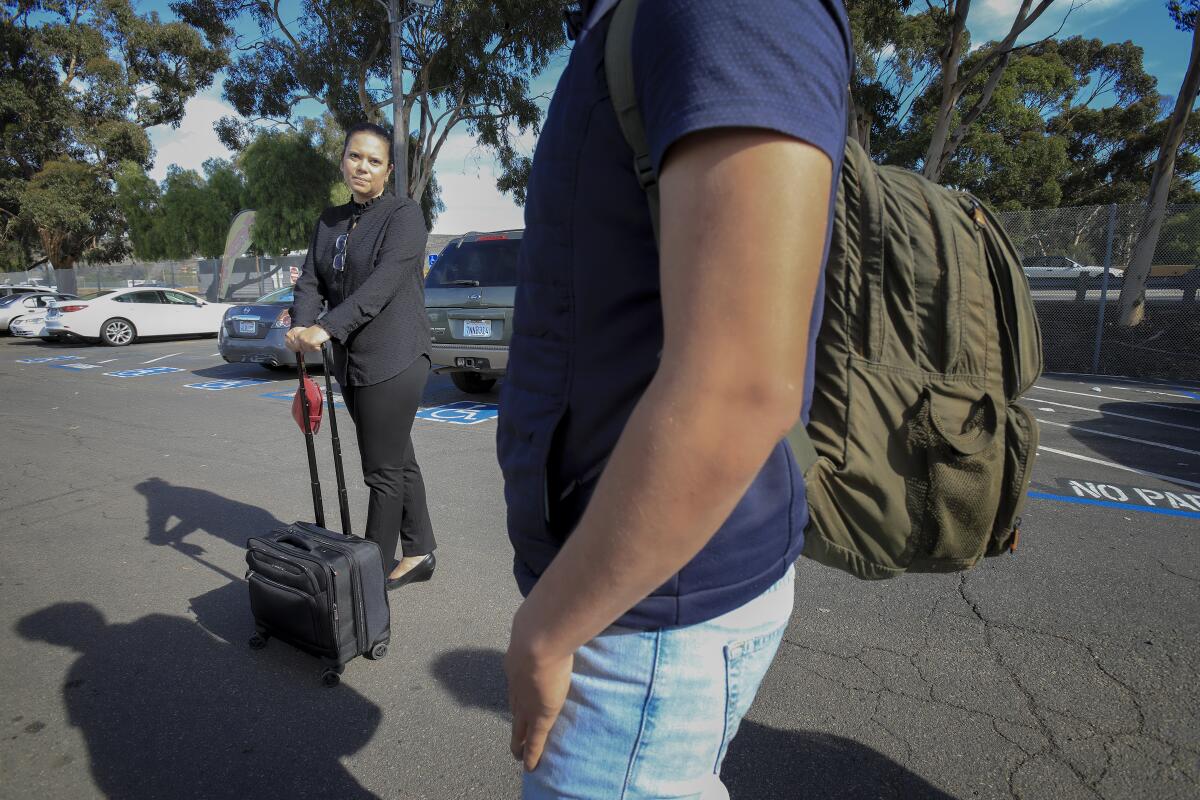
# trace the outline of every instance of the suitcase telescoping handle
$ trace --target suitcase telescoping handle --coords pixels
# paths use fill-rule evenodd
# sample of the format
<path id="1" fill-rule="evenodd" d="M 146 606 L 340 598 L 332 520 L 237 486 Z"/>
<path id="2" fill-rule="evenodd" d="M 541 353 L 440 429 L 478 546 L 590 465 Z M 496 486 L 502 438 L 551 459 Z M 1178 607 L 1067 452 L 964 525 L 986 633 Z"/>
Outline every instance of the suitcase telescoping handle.
<path id="1" fill-rule="evenodd" d="M 332 367 L 330 353 L 330 346 L 327 341 L 321 348 L 326 383 L 325 398 L 327 403 L 334 456 L 342 530 L 345 535 L 351 535 L 351 526 L 346 485 L 331 380 Z M 305 432 L 306 445 L 314 503 L 315 523 L 321 527 L 325 527 L 320 485 L 316 462 L 312 431 L 306 427 Z M 310 410 L 307 392 L 304 391 L 307 372 L 303 354 L 296 353 L 303 412 L 306 419 L 310 419 Z"/>
<path id="2" fill-rule="evenodd" d="M 315 454 L 314 439 L 311 422 L 312 418 L 306 383 L 307 373 L 303 353 L 296 353 L 300 395 L 304 422 L 301 427 L 304 433 L 310 476 L 310 485 L 313 497 L 314 515 L 315 524 L 320 527 L 325 527 L 322 496 Z"/>

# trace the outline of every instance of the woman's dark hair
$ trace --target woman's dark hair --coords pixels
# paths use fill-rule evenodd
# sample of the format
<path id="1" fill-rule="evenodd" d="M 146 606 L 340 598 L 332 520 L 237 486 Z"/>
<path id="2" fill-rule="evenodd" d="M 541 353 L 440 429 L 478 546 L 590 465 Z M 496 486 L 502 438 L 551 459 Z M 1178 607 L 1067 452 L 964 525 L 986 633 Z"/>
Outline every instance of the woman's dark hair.
<path id="1" fill-rule="evenodd" d="M 368 133 L 378 137 L 387 144 L 388 163 L 389 167 L 394 162 L 392 151 L 392 136 L 391 131 L 383 126 L 374 123 L 366 122 L 358 122 L 347 129 L 343 146 L 342 155 L 344 159 L 350 140 L 355 133 Z"/>

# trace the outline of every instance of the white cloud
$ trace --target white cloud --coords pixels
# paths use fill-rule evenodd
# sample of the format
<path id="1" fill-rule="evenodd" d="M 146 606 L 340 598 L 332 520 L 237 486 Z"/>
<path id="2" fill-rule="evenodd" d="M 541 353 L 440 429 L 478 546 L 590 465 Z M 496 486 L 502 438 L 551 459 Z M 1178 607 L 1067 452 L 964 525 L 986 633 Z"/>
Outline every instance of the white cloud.
<path id="1" fill-rule="evenodd" d="M 508 195 L 503 195 L 496 189 L 495 182 L 500 173 L 500 168 L 488 150 L 478 145 L 464 127 L 451 133 L 440 151 L 434 168 L 437 179 L 442 189 L 442 200 L 446 207 L 436 220 L 434 234 L 457 234 L 473 230 L 482 231 L 507 229 L 523 227 L 523 209 L 517 206 Z M 536 141 L 531 134 L 516 137 L 519 149 L 531 154 Z"/>
<path id="2" fill-rule="evenodd" d="M 189 100 L 185 107 L 185 116 L 179 127 L 159 126 L 149 129 L 148 133 L 156 152 L 154 164 L 149 174 L 156 182 L 165 179 L 168 166 L 174 164 L 184 169 L 191 169 L 199 172 L 204 161 L 214 157 L 231 159 L 233 154 L 219 142 L 212 125 L 223 116 L 230 115 L 236 116 L 236 110 L 219 98 L 219 90 L 214 88 Z"/>
<path id="3" fill-rule="evenodd" d="M 1066 19 L 1061 35 L 1068 36 L 1080 32 L 1080 28 L 1096 21 L 1096 16 L 1101 12 L 1112 10 L 1123 10 L 1129 0 L 1056 0 L 1043 14 L 1020 38 L 1020 42 L 1036 41 L 1054 33 Z M 973 7 L 967 24 L 977 45 L 989 40 L 1002 38 L 1010 29 L 1022 4 L 1021 0 L 983 0 Z"/>

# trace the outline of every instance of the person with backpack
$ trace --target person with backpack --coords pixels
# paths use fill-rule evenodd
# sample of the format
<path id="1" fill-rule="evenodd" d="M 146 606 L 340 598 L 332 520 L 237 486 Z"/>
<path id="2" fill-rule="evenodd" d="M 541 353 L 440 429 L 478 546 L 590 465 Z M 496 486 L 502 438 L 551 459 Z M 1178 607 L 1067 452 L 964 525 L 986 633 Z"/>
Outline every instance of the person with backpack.
<path id="1" fill-rule="evenodd" d="M 792 609 L 794 570 L 808 520 L 804 478 L 784 435 L 808 413 L 835 192 L 843 155 L 852 46 L 843 4 L 834 0 L 596 0 L 583 3 L 575 45 L 543 125 L 530 176 L 507 380 L 502 388 L 497 445 L 517 582 L 526 599 L 515 614 L 505 663 L 512 714 L 511 753 L 523 762 L 525 798 L 724 797 L 721 762 L 778 648 Z M 613 81 L 631 81 L 637 114 L 617 110 Z M 636 161 L 624 127 L 640 120 L 649 151 Z M 631 40 L 632 58 L 613 58 L 611 47 Z"/>

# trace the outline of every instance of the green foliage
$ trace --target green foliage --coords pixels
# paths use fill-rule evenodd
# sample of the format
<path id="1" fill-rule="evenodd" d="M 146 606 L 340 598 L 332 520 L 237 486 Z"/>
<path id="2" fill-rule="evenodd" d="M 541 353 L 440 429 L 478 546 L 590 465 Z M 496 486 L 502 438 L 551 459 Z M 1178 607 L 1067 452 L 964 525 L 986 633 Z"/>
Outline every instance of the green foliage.
<path id="1" fill-rule="evenodd" d="M 338 178 L 338 169 L 306 135 L 292 132 L 264 132 L 243 151 L 240 162 L 245 175 L 248 205 L 257 211 L 251 238 L 257 250 L 266 254 L 280 254 L 307 247 L 317 218 L 329 203 L 331 186 Z"/>
<path id="2" fill-rule="evenodd" d="M 1163 225 L 1155 252 L 1154 263 L 1173 265 L 1186 264 L 1200 267 L 1200 207 L 1195 207 L 1184 213 L 1169 214 Z"/>
<path id="3" fill-rule="evenodd" d="M 68 158 L 48 162 L 29 182 L 21 196 L 20 219 L 37 232 L 41 249 L 55 266 L 68 269 L 74 266 L 79 254 L 88 253 L 99 259 L 112 259 L 125 251 L 125 245 L 118 235 L 122 219 L 106 175 L 101 167 Z"/>
<path id="4" fill-rule="evenodd" d="M 1179 30 L 1184 31 L 1191 31 L 1195 30 L 1200 12 L 1200 0 L 1168 0 L 1167 5 L 1168 11 Z"/>
<path id="5" fill-rule="evenodd" d="M 57 268 L 68 268 L 81 259 L 106 260 L 119 257 L 129 248 L 123 237 L 124 221 L 115 194 L 122 163 L 147 166 L 154 156 L 145 129 L 158 125 L 179 125 L 187 100 L 212 83 L 215 73 L 227 63 L 224 51 L 187 22 L 163 22 L 155 13 L 139 14 L 129 0 L 46 0 L 37 3 L 8 1 L 0 22 L 0 135 L 7 158 L 0 160 L 0 207 L 6 212 L 1 253 L 43 251 Z"/>
<path id="6" fill-rule="evenodd" d="M 167 255 L 162 233 L 161 191 L 158 185 L 146 175 L 142 167 L 134 162 L 124 162 L 119 167 L 115 177 L 117 202 L 126 222 L 128 240 L 134 256 L 143 260 L 165 259 Z"/>

